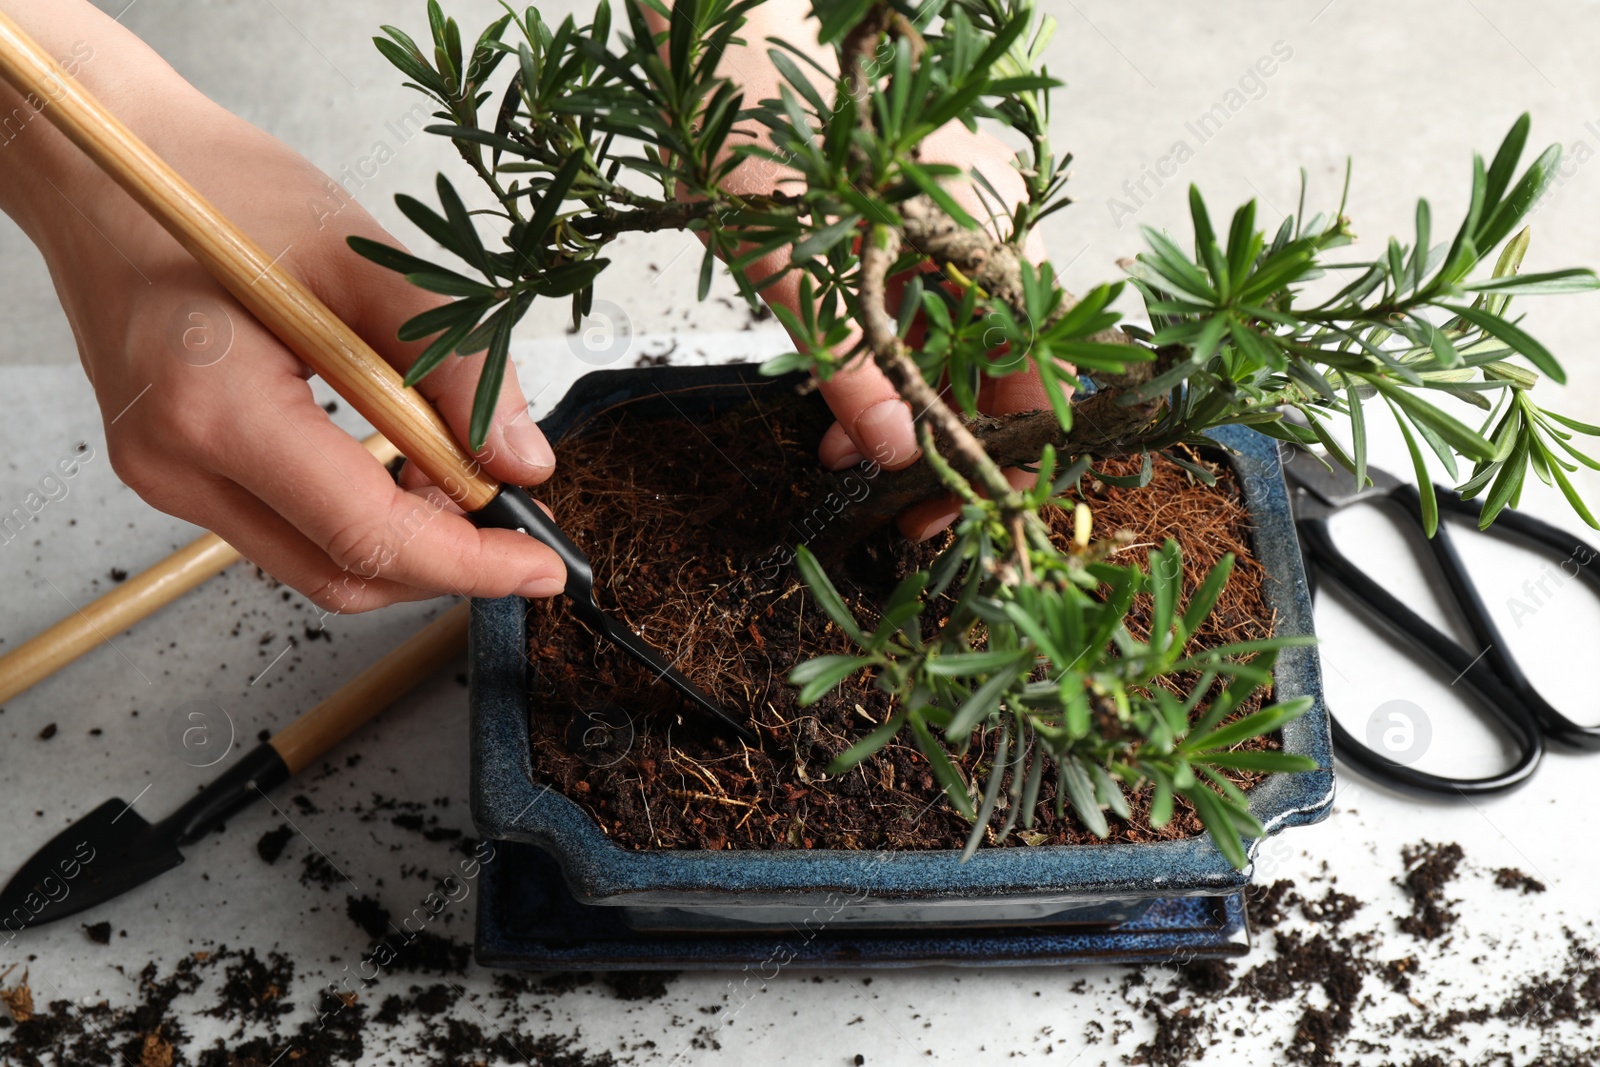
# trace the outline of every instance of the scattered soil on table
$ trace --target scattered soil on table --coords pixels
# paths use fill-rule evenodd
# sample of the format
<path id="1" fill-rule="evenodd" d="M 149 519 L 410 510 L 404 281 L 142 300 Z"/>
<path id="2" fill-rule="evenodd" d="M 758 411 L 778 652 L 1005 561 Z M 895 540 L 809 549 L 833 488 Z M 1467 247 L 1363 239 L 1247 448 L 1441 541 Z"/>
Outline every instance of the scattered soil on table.
<path id="1" fill-rule="evenodd" d="M 95 944 L 105 945 L 110 943 L 112 928 L 110 921 L 104 921 L 93 924 L 85 924 L 83 928 L 88 939 Z"/>
<path id="2" fill-rule="evenodd" d="M 0 972 L 0 1065 L 27 1067 L 344 1067 L 375 1051 L 401 1056 L 408 1067 L 463 1067 L 474 1064 L 525 1064 L 534 1067 L 616 1067 L 611 1052 L 584 1049 L 578 1035 L 540 1033 L 550 1017 L 547 1002 L 589 984 L 589 976 L 564 976 L 554 983 L 535 976 L 497 974 L 491 988 L 465 1004 L 457 978 L 468 962 L 469 946 L 425 931 L 397 952 L 392 966 L 374 983 L 298 978 L 296 964 L 282 953 L 218 946 L 187 955 L 169 969 L 152 961 L 135 976 L 136 998 L 125 1004 L 58 999 L 39 1005 L 26 972 L 18 978 Z M 618 1000 L 654 1000 L 665 994 L 671 972 L 642 976 L 605 976 Z M 229 1038 L 202 1045 L 183 1021 L 203 1015 L 236 1024 Z M 394 969 L 440 975 L 445 980 L 383 993 L 404 983 Z M 389 912 L 369 898 L 349 911 L 365 933 L 373 914 Z"/>
<path id="3" fill-rule="evenodd" d="M 278 952 L 270 952 L 264 963 L 253 949 L 244 949 L 225 961 L 225 974 L 217 1004 L 205 1012 L 224 1019 L 237 1021 L 241 1024 L 238 1032 L 242 1034 L 246 1023 L 270 1023 L 290 1013 L 295 1006 L 286 996 L 292 987 L 295 971 L 294 963 Z"/>
<path id="4" fill-rule="evenodd" d="M 832 517 L 814 454 L 830 418 L 816 396 L 746 404 L 695 425 L 631 415 L 626 406 L 598 416 L 557 444 L 562 462 L 539 493 L 593 562 L 602 606 L 618 615 L 724 706 L 750 716 L 764 738 L 764 751 L 750 751 L 714 732 L 668 688 L 571 619 L 562 600 L 534 601 L 528 606 L 533 773 L 587 807 L 614 841 L 636 849 L 960 848 L 970 827 L 946 802 L 921 752 L 899 738 L 843 776 L 826 775 L 827 763 L 890 715 L 890 699 L 862 675 L 849 679 L 815 705 L 800 709 L 785 678 L 798 659 L 852 650 L 845 636 L 812 604 L 790 560 L 793 544 L 825 540 Z M 1233 471 L 1219 456 L 1195 456 L 1219 481 L 1206 487 L 1170 461 L 1157 458 L 1150 486 L 1125 490 L 1086 476 L 1082 496 L 1094 509 L 1097 537 L 1118 539 L 1122 558 L 1139 560 L 1170 536 L 1185 548 L 1185 584 L 1191 592 L 1224 552 L 1239 557 L 1232 579 L 1197 641 L 1205 646 L 1269 636 L 1272 626 L 1262 602 L 1264 573 L 1250 556 L 1248 518 Z M 931 563 L 951 535 L 915 546 L 886 529 L 852 549 L 830 573 L 865 627 L 900 578 Z M 601 711 L 602 701 L 621 707 L 632 720 L 634 737 L 626 752 L 575 753 L 568 742 L 576 716 Z M 1007 845 L 1095 842 L 1071 815 L 1054 817 L 1054 783 L 1046 777 L 1034 832 L 1010 836 Z M 1148 825 L 1148 789 L 1129 820 L 1113 820 L 1111 840 L 1129 842 L 1192 836 L 1202 829 L 1184 801 L 1172 821 L 1159 831 Z M 958 764 L 969 780 L 982 780 L 991 754 L 979 743 Z M 1129 629 L 1142 637 L 1148 624 L 1149 600 L 1143 596 L 1129 616 Z M 1060 544 L 1071 540 L 1071 512 L 1054 510 L 1049 517 Z M 931 604 L 923 619 L 924 632 L 937 625 L 950 601 Z M 1108 463 L 1106 474 L 1136 474 L 1139 459 Z M 1241 773 L 1234 780 L 1246 788 L 1259 776 Z M 1277 746 L 1271 737 L 1246 747 Z"/>
<path id="5" fill-rule="evenodd" d="M 1122 1000 L 1086 1026 L 1083 1036 L 1090 1044 L 1120 1045 L 1133 1028 L 1129 1014 L 1143 1015 L 1149 1035 L 1123 1054 L 1120 1062 L 1168 1067 L 1205 1060 L 1223 1065 L 1236 1061 L 1231 1051 L 1242 1044 L 1272 1046 L 1277 1062 L 1315 1067 L 1360 1063 L 1397 1063 L 1389 1048 L 1397 1038 L 1418 1042 L 1428 1049 L 1405 1061 L 1407 1067 L 1510 1067 L 1525 1064 L 1593 1065 L 1600 1062 L 1594 1035 L 1600 1020 L 1600 950 L 1571 930 L 1566 930 L 1565 958 L 1544 962 L 1512 984 L 1509 993 L 1487 994 L 1482 980 L 1460 980 L 1467 966 L 1486 967 L 1489 957 L 1464 958 L 1463 951 L 1435 932 L 1438 923 L 1465 939 L 1459 916 L 1402 924 L 1398 936 L 1380 912 L 1358 932 L 1344 933 L 1369 906 L 1336 888 L 1338 877 L 1325 871 L 1302 885 L 1286 879 L 1249 887 L 1245 898 L 1256 945 L 1247 962 L 1199 961 L 1128 970 L 1110 991 Z M 1400 883 L 1422 913 L 1419 896 L 1440 909 L 1444 892 L 1467 868 L 1460 845 L 1422 842 L 1402 849 Z M 1522 893 L 1521 883 L 1488 871 L 1495 885 L 1509 892 Z M 1425 1000 L 1418 998 L 1413 979 L 1432 979 Z M 1070 987 L 1075 995 L 1091 995 L 1089 984 L 1081 980 Z M 1470 1042 L 1490 1050 L 1472 1059 L 1465 1054 Z"/>
<path id="6" fill-rule="evenodd" d="M 381 939 L 390 933 L 390 912 L 370 896 L 347 897 L 346 915 L 372 939 Z"/>
<path id="7" fill-rule="evenodd" d="M 299 879 L 302 886 L 309 888 L 318 886 L 326 892 L 346 879 L 339 871 L 321 852 L 313 851 L 305 855 L 302 860 L 302 872 Z"/>
<path id="8" fill-rule="evenodd" d="M 1412 915 L 1398 919 L 1398 926 L 1404 931 L 1425 940 L 1435 940 L 1447 933 L 1458 917 L 1445 898 L 1444 890 L 1454 878 L 1464 856 L 1461 846 L 1453 843 L 1444 845 L 1422 842 L 1403 850 L 1402 855 L 1407 870 L 1400 882 L 1412 898 Z"/>
<path id="9" fill-rule="evenodd" d="M 1240 1047 L 1271 1048 L 1274 1062 L 1307 1067 L 1361 1063 L 1403 1063 L 1408 1067 L 1497 1067 L 1595 1064 L 1600 1014 L 1600 953 L 1593 938 L 1565 928 L 1557 955 L 1488 968 L 1505 957 L 1501 932 L 1473 937 L 1465 914 L 1452 927 L 1454 938 L 1432 939 L 1394 927 L 1387 906 L 1362 901 L 1339 889 L 1339 877 L 1325 870 L 1298 883 L 1283 878 L 1247 889 L 1246 902 L 1256 944 L 1249 959 L 1041 972 L 1041 995 L 1090 999 L 1098 1008 L 1079 1036 L 1040 1029 L 1037 1047 L 989 1048 L 995 1060 L 1045 1054 L 1044 1063 L 1081 1056 L 1087 1041 L 1092 1060 L 1165 1067 L 1196 1063 L 1232 1064 Z M 606 999 L 583 1010 L 630 1012 L 672 994 L 674 973 L 456 975 L 453 962 L 417 968 L 418 980 L 386 969 L 376 982 L 363 985 L 315 954 L 297 961 L 282 953 L 217 945 L 130 974 L 129 993 L 118 1002 L 41 998 L 21 966 L 0 971 L 0 1065 L 24 1067 L 341 1067 L 367 1057 L 411 1067 L 524 1064 L 534 1067 L 608 1067 L 665 1062 L 674 1049 L 719 1047 L 745 1000 L 726 993 L 645 1012 L 632 1032 L 606 1051 L 586 1046 L 581 1033 L 550 1032 L 556 999 L 584 992 Z M 1524 893 L 1493 870 L 1475 871 L 1456 846 L 1419 843 L 1390 856 L 1401 886 L 1426 858 L 1445 856 L 1428 887 L 1440 895 L 1463 877 L 1481 878 L 1510 895 Z M 365 935 L 389 909 L 377 899 L 346 898 L 352 923 Z M 221 1019 L 232 1031 L 207 1043 L 193 1036 L 199 1016 Z M 860 995 L 872 978 L 811 975 L 811 982 L 851 982 Z M 1482 978 L 1462 980 L 1469 964 L 1499 984 L 1491 993 Z M 1419 1046 L 1406 1060 L 1389 1050 L 1400 1039 Z M 840 1062 L 865 1062 L 845 1051 Z"/>
<path id="10" fill-rule="evenodd" d="M 276 829 L 263 833 L 257 842 L 256 849 L 260 858 L 268 864 L 274 864 L 282 855 L 293 833 L 293 829 L 285 823 Z"/>
<path id="11" fill-rule="evenodd" d="M 626 1001 L 655 1001 L 666 995 L 670 982 L 677 976 L 675 972 L 647 971 L 610 972 L 600 975 L 604 983 L 616 998 Z"/>
<path id="12" fill-rule="evenodd" d="M 1497 885 L 1506 889 L 1519 889 L 1524 894 L 1545 892 L 1547 887 L 1543 882 L 1515 868 L 1499 868 L 1496 873 L 1495 877 Z"/>

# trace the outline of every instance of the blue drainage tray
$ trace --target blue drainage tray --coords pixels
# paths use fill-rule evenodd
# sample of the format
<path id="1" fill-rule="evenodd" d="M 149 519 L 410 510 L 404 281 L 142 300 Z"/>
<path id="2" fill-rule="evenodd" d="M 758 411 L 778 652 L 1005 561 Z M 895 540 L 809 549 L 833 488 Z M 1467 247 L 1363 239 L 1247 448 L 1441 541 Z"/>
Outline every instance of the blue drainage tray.
<path id="1" fill-rule="evenodd" d="M 1136 917 L 1110 923 L 1063 922 L 1005 926 L 933 927 L 924 925 L 865 929 L 821 919 L 782 930 L 665 930 L 636 926 L 627 907 L 582 904 L 569 893 L 558 861 L 536 846 L 496 841 L 494 856 L 481 867 L 475 957 L 482 966 L 543 971 L 637 970 L 715 970 L 749 968 L 878 969 L 926 966 L 1050 966 L 1072 964 L 1152 963 L 1240 957 L 1250 949 L 1242 893 L 1162 898 L 1146 902 Z"/>

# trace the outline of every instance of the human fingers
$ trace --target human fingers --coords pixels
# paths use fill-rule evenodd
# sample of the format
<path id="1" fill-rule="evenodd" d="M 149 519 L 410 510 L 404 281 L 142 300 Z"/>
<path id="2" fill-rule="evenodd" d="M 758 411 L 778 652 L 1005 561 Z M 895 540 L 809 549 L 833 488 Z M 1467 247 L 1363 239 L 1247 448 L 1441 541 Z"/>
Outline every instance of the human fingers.
<path id="1" fill-rule="evenodd" d="M 819 389 L 838 420 L 825 434 L 819 448 L 819 459 L 827 470 L 840 470 L 870 459 L 886 469 L 897 470 L 909 466 L 921 456 L 921 449 L 917 444 L 911 406 L 901 398 L 875 364 L 865 361 L 858 365 L 835 374 L 826 382 L 819 383 Z"/>
<path id="2" fill-rule="evenodd" d="M 427 476 L 416 464 L 406 461 L 401 465 L 396 480 L 401 488 L 409 492 L 427 494 L 433 502 L 454 514 L 465 516 L 465 511 L 429 480 Z"/>
<path id="3" fill-rule="evenodd" d="M 239 445 L 213 450 L 217 472 L 233 480 L 294 526 L 341 570 L 364 580 L 379 578 L 436 593 L 494 597 L 516 594 L 533 597 L 556 595 L 564 586 L 564 569 L 555 552 L 521 532 L 475 528 L 468 520 L 437 505 L 438 500 L 407 492 L 393 484 L 385 470 L 353 439 L 333 425 L 311 399 L 305 382 L 280 380 L 262 386 L 262 403 L 240 412 Z"/>
<path id="4" fill-rule="evenodd" d="M 439 591 L 400 583 L 380 575 L 364 576 L 334 563 L 330 556 L 259 498 L 224 478 L 213 475 L 204 479 L 203 494 L 186 517 L 206 527 L 238 550 L 244 558 L 302 594 L 327 613 L 357 614 L 401 602 L 438 597 Z"/>
<path id="5" fill-rule="evenodd" d="M 946 528 L 961 513 L 958 499 L 951 494 L 939 498 L 923 501 L 904 510 L 897 518 L 897 526 L 906 537 L 914 541 L 926 540 Z M 1014 489 L 1021 490 L 1031 487 L 1035 483 L 1036 476 L 1015 468 L 1008 468 L 1003 472 Z"/>

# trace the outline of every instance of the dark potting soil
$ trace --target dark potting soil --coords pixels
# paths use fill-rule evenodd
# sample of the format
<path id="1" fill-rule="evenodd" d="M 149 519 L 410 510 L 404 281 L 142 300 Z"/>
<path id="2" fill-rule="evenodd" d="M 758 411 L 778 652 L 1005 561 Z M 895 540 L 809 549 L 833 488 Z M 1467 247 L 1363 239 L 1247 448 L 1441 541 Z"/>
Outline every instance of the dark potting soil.
<path id="1" fill-rule="evenodd" d="M 390 934 L 390 912 L 372 897 L 364 895 L 360 897 L 347 897 L 346 915 L 372 939 L 380 939 Z"/>
<path id="2" fill-rule="evenodd" d="M 842 776 L 826 775 L 827 763 L 889 715 L 889 699 L 865 677 L 853 676 L 812 707 L 800 708 L 785 677 L 798 660 L 851 650 L 846 637 L 812 604 L 790 560 L 794 543 L 817 545 L 837 531 L 814 455 L 830 417 L 816 396 L 744 405 L 697 426 L 633 416 L 625 407 L 603 414 L 557 444 L 561 463 L 539 494 L 594 563 L 600 599 L 724 706 L 750 716 L 765 740 L 761 751 L 731 743 L 684 710 L 676 694 L 569 618 L 560 599 L 528 604 L 531 719 L 534 775 L 587 807 L 615 842 L 638 849 L 951 848 L 963 845 L 970 827 L 946 802 L 922 754 L 899 739 Z M 1124 490 L 1086 476 L 1082 496 L 1094 510 L 1097 537 L 1114 539 L 1121 557 L 1139 560 L 1170 536 L 1185 549 L 1185 583 L 1190 592 L 1224 552 L 1238 556 L 1232 580 L 1197 641 L 1206 646 L 1270 635 L 1262 597 L 1263 572 L 1250 556 L 1248 520 L 1236 479 L 1225 462 L 1195 455 L 1219 480 L 1208 488 L 1166 459 L 1156 459 L 1151 485 Z M 831 572 L 846 602 L 868 628 L 895 582 L 933 560 L 950 535 L 915 546 L 886 529 L 854 547 Z M 626 711 L 635 734 L 627 751 L 576 754 L 567 740 L 577 712 L 598 710 L 607 701 Z M 1011 846 L 1095 842 L 1073 817 L 1055 818 L 1053 782 L 1045 782 L 1034 829 L 1007 839 Z M 1111 841 L 1130 842 L 1192 836 L 1202 828 L 1186 802 L 1164 829 L 1149 826 L 1145 791 L 1129 820 L 1112 819 Z M 970 780 L 987 774 L 987 754 L 977 744 L 958 764 Z M 1061 544 L 1072 538 L 1071 513 L 1057 510 L 1049 516 Z M 1129 617 L 1129 629 L 1143 637 L 1150 607 L 1143 597 Z M 1106 473 L 1136 474 L 1138 459 L 1108 463 Z M 924 631 L 936 625 L 943 605 L 933 604 L 924 617 Z M 1235 781 L 1247 788 L 1257 776 L 1239 773 Z"/>
<path id="3" fill-rule="evenodd" d="M 225 962 L 225 973 L 217 1004 L 206 1010 L 208 1014 L 239 1022 L 241 1035 L 245 1024 L 270 1023 L 292 1012 L 295 1004 L 286 997 L 292 987 L 295 971 L 294 963 L 278 952 L 269 952 L 265 963 L 258 957 L 254 949 L 246 949 L 229 957 L 224 953 L 212 962 L 214 966 Z"/>
<path id="4" fill-rule="evenodd" d="M 627 1001 L 653 1001 L 665 995 L 672 980 L 677 977 L 677 972 L 647 971 L 624 972 L 606 972 L 600 976 L 608 989 L 619 999 Z"/>
<path id="5" fill-rule="evenodd" d="M 1514 868 L 1499 868 L 1495 876 L 1497 885 L 1506 889 L 1520 889 L 1524 894 L 1545 892 L 1547 887 L 1545 883 Z"/>
<path id="6" fill-rule="evenodd" d="M 1112 988 L 1125 1010 L 1142 1016 L 1153 1033 L 1122 1056 L 1122 1062 L 1166 1067 L 1203 1061 L 1230 1064 L 1232 1048 L 1271 1041 L 1276 1062 L 1314 1067 L 1359 1063 L 1405 1064 L 1409 1067 L 1499 1067 L 1528 1064 L 1600 1065 L 1600 948 L 1566 928 L 1565 958 L 1538 964 L 1501 994 L 1486 994 L 1483 981 L 1459 980 L 1465 966 L 1486 967 L 1486 957 L 1467 958 L 1440 931 L 1466 932 L 1454 911 L 1416 924 L 1401 918 L 1397 935 L 1385 916 L 1367 916 L 1363 930 L 1345 933 L 1368 905 L 1336 889 L 1337 876 L 1325 872 L 1299 885 L 1287 878 L 1248 888 L 1245 900 L 1256 942 L 1253 965 L 1219 961 L 1192 962 L 1130 971 Z M 1420 843 L 1402 849 L 1400 882 L 1420 914 L 1436 907 L 1468 866 L 1460 845 Z M 1083 1032 L 1088 1042 L 1118 1044 L 1132 1026 L 1123 1010 L 1109 1008 Z M 1401 1038 L 1425 1047 L 1406 1061 L 1393 1058 L 1390 1043 Z M 1522 893 L 1521 883 L 1484 871 L 1504 891 Z M 1415 994 L 1413 978 L 1435 978 L 1423 1001 Z M 1465 1053 L 1470 1041 L 1488 1050 L 1472 1059 Z M 1089 994 L 1088 983 L 1078 982 L 1071 992 Z"/>
<path id="7" fill-rule="evenodd" d="M 293 829 L 289 825 L 285 824 L 277 828 L 263 833 L 257 842 L 256 849 L 258 854 L 262 860 L 269 864 L 275 863 L 282 855 L 293 833 Z"/>
<path id="8" fill-rule="evenodd" d="M 1270 1050 L 1272 1061 L 1291 1065 L 1404 1064 L 1408 1067 L 1520 1067 L 1533 1064 L 1575 1067 L 1600 1063 L 1600 952 L 1592 939 L 1565 927 L 1561 954 L 1504 966 L 1500 931 L 1472 932 L 1473 913 L 1462 904 L 1450 938 L 1431 939 L 1397 928 L 1382 904 L 1364 903 L 1339 889 L 1338 875 L 1323 873 L 1251 887 L 1245 901 L 1256 936 L 1251 958 L 1241 961 L 1180 961 L 1160 966 L 1041 971 L 1039 994 L 1090 1002 L 1095 1010 L 1079 1036 L 1042 1028 L 1031 1048 L 1025 1035 L 1011 1048 L 987 1046 L 993 1060 L 1029 1057 L 1174 1067 L 1180 1064 L 1238 1062 L 1237 1049 Z M 0 972 L 0 1064 L 35 1067 L 340 1067 L 367 1057 L 414 1067 L 525 1064 L 535 1067 L 613 1067 L 618 1062 L 661 1063 L 672 1050 L 720 1048 L 744 999 L 728 993 L 695 1011 L 675 1003 L 609 1051 L 588 1047 L 578 1033 L 549 1033 L 555 999 L 584 990 L 610 999 L 613 1012 L 667 996 L 678 979 L 674 974 L 498 974 L 471 983 L 432 969 L 420 980 L 390 975 L 352 992 L 310 972 L 327 959 L 310 955 L 299 964 L 284 954 L 223 945 L 136 971 L 129 1001 L 36 1000 L 26 973 Z M 1417 844 L 1387 858 L 1400 882 L 1418 868 L 1417 857 L 1456 856 L 1454 862 L 1435 868 L 1430 890 L 1446 894 L 1461 878 L 1479 878 L 1520 899 L 1522 888 L 1474 866 L 1451 845 Z M 220 1020 L 230 1028 L 223 1038 L 196 1039 L 201 1015 Z M 810 982 L 851 982 L 858 996 L 873 978 L 811 975 Z M 359 930 L 368 931 L 363 909 L 389 914 L 380 901 L 350 909 Z M 1461 980 L 1469 966 L 1493 978 L 1496 992 L 1480 980 Z M 1412 1046 L 1407 1058 L 1390 1052 L 1399 1040 Z M 862 1062 L 846 1045 L 837 1062 Z"/>
<path id="9" fill-rule="evenodd" d="M 424 930 L 396 948 L 386 970 L 437 975 L 445 980 L 410 987 L 404 992 L 383 993 L 403 980 L 388 974 L 374 985 L 297 976 L 296 962 L 280 952 L 219 946 L 183 957 L 169 969 L 153 961 L 138 972 L 133 1002 L 119 1005 L 60 999 L 39 1005 L 26 974 L 0 973 L 0 1063 L 10 1067 L 324 1067 L 344 1067 L 375 1051 L 398 1055 L 415 1067 L 463 1067 L 470 1064 L 526 1064 L 532 1067 L 615 1067 L 611 1053 L 584 1049 L 577 1035 L 541 1033 L 551 1016 L 546 1002 L 593 983 L 589 975 L 534 976 L 499 974 L 466 1005 L 458 979 L 468 964 L 471 946 Z M 604 989 L 621 1001 L 653 1001 L 665 995 L 675 973 L 605 975 Z M 374 899 L 348 898 L 349 918 L 368 935 L 382 922 L 389 939 L 401 938 L 388 923 L 390 911 Z M 200 1045 L 183 1021 L 204 1015 L 235 1025 L 227 1038 Z"/>
<path id="10" fill-rule="evenodd" d="M 321 852 L 313 851 L 302 857 L 302 871 L 299 881 L 305 887 L 319 887 L 326 892 L 345 880 L 343 876 L 338 870 Z"/>
<path id="11" fill-rule="evenodd" d="M 1454 878 L 1464 856 L 1461 846 L 1453 843 L 1443 845 L 1423 842 L 1403 850 L 1402 855 L 1407 870 L 1400 882 L 1412 898 L 1412 914 L 1397 920 L 1401 929 L 1419 938 L 1433 940 L 1445 935 L 1454 924 L 1458 916 L 1444 896 L 1445 888 Z"/>

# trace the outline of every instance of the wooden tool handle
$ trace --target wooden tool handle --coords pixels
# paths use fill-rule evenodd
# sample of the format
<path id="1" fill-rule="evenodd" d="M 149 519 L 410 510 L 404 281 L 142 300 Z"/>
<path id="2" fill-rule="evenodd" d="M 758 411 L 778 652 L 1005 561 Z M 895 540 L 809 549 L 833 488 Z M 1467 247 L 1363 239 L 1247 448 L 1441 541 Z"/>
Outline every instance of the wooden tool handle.
<path id="1" fill-rule="evenodd" d="M 138 575 L 132 577 L 0 658 L 0 705 L 28 689 L 115 634 L 139 622 L 239 560 L 239 552 L 216 535 L 206 534 Z M 390 463 L 399 453 L 381 434 L 372 434 L 362 443 L 381 463 Z"/>
<path id="2" fill-rule="evenodd" d="M 0 658 L 0 703 L 8 701 L 111 637 L 227 568 L 239 558 L 237 552 L 215 534 L 207 534 L 169 556 L 160 565 L 132 578 L 62 620 Z"/>
<path id="3" fill-rule="evenodd" d="M 466 646 L 470 602 L 462 601 L 388 654 L 349 683 L 273 736 L 268 743 L 277 751 L 292 776 L 298 772 L 450 660 Z"/>
<path id="4" fill-rule="evenodd" d="M 54 59 L 10 17 L 0 11 L 0 73 L 23 95 L 33 94 L 46 102 L 42 113 L 167 229 L 244 307 L 305 362 L 465 510 L 474 513 L 494 498 L 500 487 L 460 445 L 444 421 L 415 389 L 404 387 L 402 376 L 276 261 L 287 249 L 270 256 L 188 183 L 73 78 L 66 76 Z"/>

